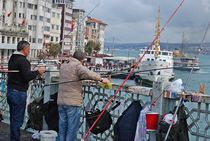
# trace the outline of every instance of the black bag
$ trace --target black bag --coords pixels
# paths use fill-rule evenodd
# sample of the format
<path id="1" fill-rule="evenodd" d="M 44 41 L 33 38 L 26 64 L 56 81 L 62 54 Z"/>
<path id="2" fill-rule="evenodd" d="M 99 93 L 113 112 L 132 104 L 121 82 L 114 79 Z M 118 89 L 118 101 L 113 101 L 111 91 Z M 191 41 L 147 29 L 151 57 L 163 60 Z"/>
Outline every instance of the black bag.
<path id="1" fill-rule="evenodd" d="M 109 129 L 112 123 L 112 121 L 110 113 L 107 111 L 104 112 L 104 113 L 95 125 L 91 131 L 92 133 L 96 134 L 105 132 L 108 128 Z M 98 109 L 97 109 L 95 110 L 94 110 L 86 112 L 86 119 L 89 127 L 91 127 L 100 114 L 102 112 Z"/>
<path id="2" fill-rule="evenodd" d="M 111 115 L 109 111 L 105 110 L 105 111 L 101 117 L 95 125 L 91 131 L 92 133 L 97 134 L 102 133 L 109 129 L 112 123 L 112 120 Z M 102 112 L 98 109 L 93 109 L 89 111 L 86 111 L 86 120 L 89 127 L 91 127 L 100 114 Z M 116 101 L 116 104 L 110 109 L 112 110 L 116 109 L 120 104 L 120 102 Z M 98 101 L 97 100 L 93 107 L 95 107 L 97 105 Z M 102 101 L 101 99 L 100 101 Z"/>

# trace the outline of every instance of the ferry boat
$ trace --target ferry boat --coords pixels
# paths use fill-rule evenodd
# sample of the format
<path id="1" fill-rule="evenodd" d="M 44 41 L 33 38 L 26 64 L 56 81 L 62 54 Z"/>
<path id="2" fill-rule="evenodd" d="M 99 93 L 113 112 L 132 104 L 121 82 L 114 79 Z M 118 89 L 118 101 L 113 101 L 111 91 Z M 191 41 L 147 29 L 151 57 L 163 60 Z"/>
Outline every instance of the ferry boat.
<path id="1" fill-rule="evenodd" d="M 195 56 L 193 57 L 187 55 L 183 52 L 184 48 L 184 34 L 183 32 L 182 43 L 181 49 L 174 49 L 173 54 L 174 65 L 174 69 L 184 70 L 191 71 L 191 70 L 196 71 L 200 69 L 199 64 L 199 58 Z"/>
<path id="2" fill-rule="evenodd" d="M 196 71 L 200 69 L 199 64 L 199 59 L 196 57 L 191 57 L 186 56 L 182 57 L 173 57 L 174 59 L 174 69 L 183 70 L 189 70 L 189 71 L 191 70 Z"/>
<path id="3" fill-rule="evenodd" d="M 146 48 L 140 50 L 139 57 L 141 57 L 145 54 L 143 53 L 146 52 L 145 56 L 143 57 L 141 62 L 138 68 L 139 72 L 137 73 L 135 73 L 135 79 L 134 79 L 137 84 L 146 86 L 150 86 L 152 87 L 153 82 L 156 81 L 162 81 L 163 79 L 172 80 L 173 80 L 174 76 L 173 69 L 173 52 L 171 51 L 165 50 L 161 50 L 160 45 L 160 37 L 158 36 L 156 40 L 154 46 L 153 44 L 152 49 L 147 50 Z M 159 9 L 158 14 L 156 28 L 156 37 L 160 30 L 160 11 Z"/>

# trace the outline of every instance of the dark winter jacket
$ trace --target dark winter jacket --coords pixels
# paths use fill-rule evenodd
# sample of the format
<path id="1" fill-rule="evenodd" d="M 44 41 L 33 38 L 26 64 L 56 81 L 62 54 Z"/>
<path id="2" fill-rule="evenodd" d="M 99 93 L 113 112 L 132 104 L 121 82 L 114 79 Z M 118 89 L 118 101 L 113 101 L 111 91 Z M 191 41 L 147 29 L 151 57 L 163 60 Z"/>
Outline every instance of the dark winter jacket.
<path id="1" fill-rule="evenodd" d="M 28 89 L 29 85 L 29 81 L 30 81 L 36 78 L 37 75 L 38 77 L 38 71 L 31 71 L 31 67 L 30 63 L 26 58 L 25 56 L 18 52 L 15 52 L 10 58 L 8 64 L 8 70 L 16 70 L 20 72 L 12 72 L 8 73 L 8 79 L 7 86 L 9 87 L 17 90 L 26 92 Z"/>

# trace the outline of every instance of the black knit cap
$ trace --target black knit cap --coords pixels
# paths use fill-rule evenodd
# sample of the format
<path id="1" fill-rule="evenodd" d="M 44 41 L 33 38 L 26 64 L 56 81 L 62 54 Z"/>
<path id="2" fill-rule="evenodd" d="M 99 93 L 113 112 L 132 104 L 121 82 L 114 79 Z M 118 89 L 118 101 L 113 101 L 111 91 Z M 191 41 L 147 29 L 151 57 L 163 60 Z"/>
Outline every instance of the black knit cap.
<path id="1" fill-rule="evenodd" d="M 30 43 L 26 41 L 19 41 L 17 45 L 17 51 L 21 51 L 23 48 L 31 46 L 30 45 Z"/>
<path id="2" fill-rule="evenodd" d="M 85 56 L 85 53 L 79 50 L 78 50 L 74 52 L 73 57 L 80 61 L 83 60 L 84 60 Z"/>

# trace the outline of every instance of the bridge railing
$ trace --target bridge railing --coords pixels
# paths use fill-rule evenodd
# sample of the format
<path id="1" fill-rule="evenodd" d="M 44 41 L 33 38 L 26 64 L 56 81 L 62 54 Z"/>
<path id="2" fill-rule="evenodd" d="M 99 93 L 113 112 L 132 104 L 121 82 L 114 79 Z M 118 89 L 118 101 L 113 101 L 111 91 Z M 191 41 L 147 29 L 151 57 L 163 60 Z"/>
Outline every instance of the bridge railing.
<path id="1" fill-rule="evenodd" d="M 108 110 L 117 102 L 121 102 L 121 105 L 114 110 L 110 111 L 112 118 L 113 122 L 110 129 L 102 134 L 95 135 L 91 133 L 88 140 L 95 141 L 93 140 L 103 141 L 112 140 L 113 136 L 113 127 L 117 120 L 121 114 L 129 105 L 133 100 L 140 100 L 142 106 L 151 105 L 152 101 L 158 99 L 154 107 L 151 106 L 153 111 L 157 111 L 161 115 L 173 109 L 176 104 L 176 101 L 180 98 L 166 98 L 164 93 L 161 95 L 164 91 L 165 86 L 167 82 L 162 81 L 164 82 L 154 83 L 153 88 L 150 88 L 138 86 L 125 86 L 120 90 L 115 99 L 108 109 Z M 185 100 L 189 102 L 185 102 L 186 108 L 188 127 L 190 135 L 190 140 L 194 140 L 198 141 L 203 140 L 210 140 L 210 125 L 209 116 L 210 112 L 209 106 L 210 100 L 210 96 L 202 94 L 188 92 L 183 95 Z M 102 88 L 100 84 L 92 81 L 84 81 L 83 92 L 84 100 L 83 109 L 81 112 L 81 122 L 79 131 L 78 135 L 78 139 L 81 139 L 89 128 L 86 121 L 85 114 L 85 109 L 90 108 L 97 109 L 103 109 L 108 102 L 109 99 L 113 96 L 119 86 L 114 84 L 111 89 Z M 30 87 L 29 91 L 30 99 L 27 101 L 30 102 L 44 94 L 44 102 L 50 101 L 49 100 L 50 95 L 55 93 L 58 89 L 58 79 L 51 77 L 50 71 L 45 74 L 45 79 L 39 79 L 32 81 Z M 6 73 L 1 73 L 0 85 L 1 83 L 0 96 L 0 110 L 4 117 L 9 117 L 7 101 L 6 100 L 6 83 L 7 77 Z M 45 86 L 44 88 L 44 84 L 52 84 L 54 85 Z M 96 102 L 98 103 L 93 107 Z M 27 121 L 27 114 L 26 119 Z"/>

